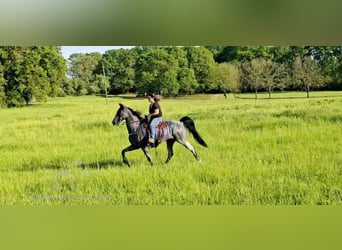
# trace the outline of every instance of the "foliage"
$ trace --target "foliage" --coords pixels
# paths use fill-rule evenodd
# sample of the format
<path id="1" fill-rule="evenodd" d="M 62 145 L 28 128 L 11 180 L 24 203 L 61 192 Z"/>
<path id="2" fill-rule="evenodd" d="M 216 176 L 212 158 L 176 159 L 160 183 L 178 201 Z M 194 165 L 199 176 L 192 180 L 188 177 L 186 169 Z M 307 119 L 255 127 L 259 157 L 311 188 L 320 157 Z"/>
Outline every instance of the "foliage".
<path id="1" fill-rule="evenodd" d="M 246 64 L 246 71 L 245 69 L 246 74 L 245 76 L 249 84 L 249 87 L 255 91 L 255 98 L 257 98 L 257 91 L 263 87 L 264 85 L 264 81 L 265 77 L 264 74 L 267 62 L 263 59 L 261 58 L 257 58 L 252 60 L 249 64 Z"/>
<path id="2" fill-rule="evenodd" d="M 210 51 L 203 47 L 184 47 L 185 51 L 187 52 L 187 56 L 189 67 L 193 69 L 195 74 L 196 79 L 198 83 L 198 91 L 203 92 L 207 92 L 216 88 L 217 88 L 215 74 L 216 76 L 216 65 L 212 55 Z"/>
<path id="3" fill-rule="evenodd" d="M 52 97 L 57 95 L 61 83 L 65 77 L 66 69 L 66 63 L 62 56 L 61 56 L 59 47 L 53 46 L 31 46 L 27 47 L 15 46 L 2 46 L 0 49 L 0 106 L 21 106 L 24 104 L 28 104 L 32 101 L 46 101 L 48 95 Z"/>
<path id="4" fill-rule="evenodd" d="M 266 89 L 269 94 L 269 98 L 271 98 L 271 94 L 274 89 L 284 89 L 289 80 L 288 74 L 283 64 L 278 63 L 276 62 L 268 61 L 262 58 L 257 58 L 248 63 L 244 63 L 242 70 L 244 70 L 244 74 L 243 79 L 248 83 L 250 88 L 255 90 L 255 98 L 257 98 L 257 94 L 258 90 L 262 89 Z"/>
<path id="5" fill-rule="evenodd" d="M 218 78 L 220 90 L 221 89 L 226 90 L 234 94 L 235 96 L 235 94 L 240 92 L 240 74 L 239 69 L 235 64 L 229 63 L 222 63 L 218 65 L 218 69 L 219 79 Z"/>
<path id="6" fill-rule="evenodd" d="M 177 59 L 171 54 L 170 54 L 165 50 L 161 48 L 152 48 L 148 52 L 141 54 L 137 62 L 137 71 L 136 80 L 138 83 L 137 88 L 140 93 L 160 93 L 170 95 L 178 93 L 179 89 L 179 84 L 177 79 L 179 68 Z"/>
<path id="7" fill-rule="evenodd" d="M 106 77 L 108 77 L 110 86 L 110 93 L 116 94 L 119 93 L 133 92 L 136 88 L 135 83 L 135 65 L 137 58 L 137 54 L 136 50 L 119 49 L 121 50 L 110 50 L 105 52 L 96 70 L 96 74 L 102 75 L 104 69 Z"/>
<path id="8" fill-rule="evenodd" d="M 309 57 L 305 57 L 304 59 L 297 57 L 294 63 L 294 68 L 292 77 L 295 85 L 299 87 L 304 89 L 307 93 L 307 97 L 309 98 L 309 93 L 311 89 L 321 87 L 325 83 L 323 74 L 321 68 L 316 61 Z"/>
<path id="9" fill-rule="evenodd" d="M 6 100 L 5 85 L 4 70 L 4 66 L 0 64 L 0 108 L 6 107 L 7 105 Z M 1 53 L 1 49 L 0 51 Z"/>
<path id="10" fill-rule="evenodd" d="M 98 80 L 103 73 L 103 66 L 111 95 L 130 92 L 142 94 L 150 92 L 162 92 L 167 95 L 171 95 L 216 92 L 222 90 L 222 78 L 229 78 L 228 74 L 223 76 L 221 64 L 232 63 L 238 67 L 240 78 L 239 85 L 234 87 L 234 92 L 268 90 L 270 98 L 273 89 L 299 90 L 300 86 L 293 83 L 290 78 L 294 71 L 296 58 L 312 57 L 318 63 L 324 72 L 325 86 L 338 89 L 341 82 L 341 47 L 335 46 L 184 46 L 140 46 L 130 49 L 110 50 L 103 54 L 93 73 L 92 83 L 88 83 L 93 91 L 88 91 L 88 94 L 98 91 L 103 94 L 103 85 L 99 84 Z M 251 74 L 251 69 L 257 67 L 256 62 L 267 62 L 259 69 L 260 79 L 259 84 L 255 84 L 256 75 Z"/>
<path id="11" fill-rule="evenodd" d="M 264 83 L 263 87 L 267 90 L 269 94 L 269 98 L 271 98 L 271 94 L 274 89 L 276 88 L 281 90 L 285 88 L 286 84 L 289 80 L 287 72 L 283 64 L 278 63 L 269 61 L 267 61 L 264 66 L 265 66 L 263 73 L 264 79 Z"/>
<path id="12" fill-rule="evenodd" d="M 198 87 L 199 86 L 195 76 L 194 70 L 191 68 L 183 67 L 185 68 L 181 68 L 178 75 L 178 79 L 180 86 L 180 91 L 181 91 L 187 94 L 191 94 L 195 92 Z"/>
<path id="13" fill-rule="evenodd" d="M 96 76 L 94 73 L 97 66 L 101 58 L 101 54 L 96 52 L 87 54 L 77 53 L 70 55 L 69 60 L 68 58 L 69 64 L 69 68 L 68 72 L 72 79 L 72 85 L 76 94 L 77 95 L 94 94 L 98 93 L 98 89 L 93 87 L 97 85 L 94 83 Z"/>

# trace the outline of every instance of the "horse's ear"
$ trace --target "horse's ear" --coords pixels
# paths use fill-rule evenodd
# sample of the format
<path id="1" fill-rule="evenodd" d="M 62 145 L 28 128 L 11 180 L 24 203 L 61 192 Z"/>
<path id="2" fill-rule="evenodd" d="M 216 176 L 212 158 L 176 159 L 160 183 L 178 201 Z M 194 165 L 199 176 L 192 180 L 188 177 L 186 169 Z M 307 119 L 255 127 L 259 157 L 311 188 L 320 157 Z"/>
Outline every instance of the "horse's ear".
<path id="1" fill-rule="evenodd" d="M 120 108 L 124 108 L 124 105 L 121 103 L 119 103 Z"/>

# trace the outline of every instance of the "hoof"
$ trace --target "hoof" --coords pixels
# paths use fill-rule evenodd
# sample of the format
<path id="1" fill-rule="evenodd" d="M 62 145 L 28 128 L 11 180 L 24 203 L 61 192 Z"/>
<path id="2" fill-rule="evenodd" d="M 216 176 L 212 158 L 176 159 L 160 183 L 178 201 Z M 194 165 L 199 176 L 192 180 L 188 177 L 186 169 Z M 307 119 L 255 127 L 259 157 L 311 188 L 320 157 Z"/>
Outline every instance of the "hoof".
<path id="1" fill-rule="evenodd" d="M 131 167 L 130 163 L 127 161 L 123 161 L 123 163 L 127 165 L 129 167 Z"/>

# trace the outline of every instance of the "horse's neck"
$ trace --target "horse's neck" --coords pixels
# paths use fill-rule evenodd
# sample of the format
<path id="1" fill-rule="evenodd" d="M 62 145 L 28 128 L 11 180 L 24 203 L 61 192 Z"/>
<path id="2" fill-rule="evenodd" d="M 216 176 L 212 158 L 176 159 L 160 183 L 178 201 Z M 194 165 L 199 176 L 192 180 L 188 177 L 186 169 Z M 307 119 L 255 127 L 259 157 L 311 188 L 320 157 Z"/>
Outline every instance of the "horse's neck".
<path id="1" fill-rule="evenodd" d="M 130 113 L 128 118 L 126 118 L 126 123 L 127 129 L 129 133 L 137 132 L 137 131 L 139 128 L 140 121 L 139 118 Z"/>

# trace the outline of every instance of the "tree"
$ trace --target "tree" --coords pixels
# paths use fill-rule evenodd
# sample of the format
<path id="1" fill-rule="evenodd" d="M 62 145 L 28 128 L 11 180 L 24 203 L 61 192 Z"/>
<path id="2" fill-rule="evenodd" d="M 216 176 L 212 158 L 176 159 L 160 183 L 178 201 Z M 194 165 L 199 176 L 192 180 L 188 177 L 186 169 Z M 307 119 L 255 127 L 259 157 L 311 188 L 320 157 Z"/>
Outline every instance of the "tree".
<path id="1" fill-rule="evenodd" d="M 239 47 L 237 46 L 225 46 L 215 54 L 214 53 L 214 58 L 217 63 L 227 62 L 231 62 L 239 60 L 238 59 L 238 53 Z"/>
<path id="2" fill-rule="evenodd" d="M 341 48 L 340 53 L 341 54 L 337 55 L 338 64 L 336 68 L 336 76 L 335 80 L 337 87 L 337 88 L 342 89 L 342 47 L 339 48 Z"/>
<path id="3" fill-rule="evenodd" d="M 309 57 L 304 57 L 304 59 L 297 57 L 295 61 L 294 60 L 293 70 L 293 74 L 292 78 L 294 82 L 295 86 L 302 88 L 306 91 L 307 95 L 307 98 L 309 98 L 309 93 L 311 89 L 323 86 L 325 82 L 325 79 L 320 66 L 319 65 L 313 58 Z"/>
<path id="4" fill-rule="evenodd" d="M 248 63 L 242 63 L 241 68 L 242 73 L 241 80 L 252 89 L 255 91 L 255 97 L 257 100 L 257 93 L 259 89 L 267 89 L 270 99 L 272 93 L 275 88 L 281 89 L 285 88 L 286 84 L 288 81 L 288 73 L 284 65 L 280 63 L 273 62 L 269 60 L 266 60 L 262 58 L 257 58 Z"/>
<path id="5" fill-rule="evenodd" d="M 136 68 L 136 79 L 138 91 L 142 93 L 161 93 L 170 95 L 178 93 L 180 85 L 177 80 L 179 69 L 178 62 L 173 55 L 168 53 L 165 49 L 161 48 L 152 48 L 143 53 L 140 55 L 137 61 Z"/>
<path id="6" fill-rule="evenodd" d="M 204 46 L 205 48 L 211 52 L 215 61 L 215 62 L 219 63 L 231 61 L 225 57 L 226 55 L 226 49 L 229 48 L 234 48 L 237 46 Z"/>
<path id="7" fill-rule="evenodd" d="M 224 90 L 228 90 L 229 92 L 233 93 L 234 97 L 236 97 L 235 94 L 239 92 L 240 92 L 240 83 L 239 78 L 240 80 L 240 75 L 238 67 L 234 64 L 230 63 L 222 63 L 218 65 L 218 71 L 220 84 L 220 88 Z"/>
<path id="8" fill-rule="evenodd" d="M 339 61 L 342 55 L 342 47 L 340 46 L 314 46 L 309 48 L 311 48 L 311 53 L 314 60 L 318 62 L 318 63 L 321 67 L 326 77 L 326 79 L 327 85 L 334 86 L 336 86 L 341 79 L 338 75 L 340 65 Z"/>
<path id="9" fill-rule="evenodd" d="M 84 95 L 90 93 L 90 94 L 94 93 L 91 87 L 93 84 L 95 77 L 94 71 L 96 70 L 98 64 L 102 54 L 94 52 L 96 53 L 82 54 L 84 53 L 77 53 L 71 54 L 68 60 L 69 62 L 69 74 L 72 78 L 74 87 L 77 95 Z"/>
<path id="10" fill-rule="evenodd" d="M 21 46 L 4 46 L 0 48 L 0 89 L 1 103 L 5 99 L 6 106 L 21 106 L 25 103 L 27 104 L 33 100 L 41 101 L 45 101 L 48 96 L 55 96 L 59 89 L 61 83 L 65 77 L 66 67 L 66 63 L 60 52 L 60 48 L 55 46 L 31 46 L 27 47 Z"/>
<path id="11" fill-rule="evenodd" d="M 40 64 L 43 69 L 47 72 L 48 81 L 50 85 L 51 91 L 48 96 L 54 97 L 58 95 L 62 89 L 61 87 L 65 81 L 67 69 L 67 64 L 61 53 L 61 48 L 57 46 L 42 46 L 41 49 L 41 55 Z"/>
<path id="12" fill-rule="evenodd" d="M 120 93 L 127 92 L 135 90 L 135 66 L 138 55 L 137 51 L 132 49 L 131 50 L 125 49 L 121 49 L 119 50 L 110 50 L 105 52 L 96 72 L 98 74 L 102 74 L 102 64 L 104 65 L 106 76 L 108 76 L 110 83 L 110 93 Z"/>
<path id="13" fill-rule="evenodd" d="M 76 91 L 73 84 L 74 84 L 73 79 L 69 78 L 66 78 L 61 85 L 61 88 L 64 94 L 67 95 L 75 95 L 76 93 Z"/>
<path id="14" fill-rule="evenodd" d="M 0 64 L 0 108 L 6 107 L 7 106 L 6 103 L 6 98 L 5 87 L 4 70 L 4 66 Z M 1 51 L 1 47 L 0 49 Z"/>
<path id="15" fill-rule="evenodd" d="M 291 59 L 291 51 L 290 46 L 272 46 L 274 47 L 270 47 L 270 52 L 272 59 L 272 61 L 278 63 L 286 65 L 290 65 Z"/>
<path id="16" fill-rule="evenodd" d="M 236 56 L 238 61 L 250 61 L 257 58 L 261 58 L 267 60 L 271 59 L 272 56 L 270 52 L 270 47 L 268 46 L 239 46 L 241 47 L 237 47 Z"/>
<path id="17" fill-rule="evenodd" d="M 191 68 L 190 68 L 185 67 L 181 68 L 178 75 L 178 79 L 180 86 L 180 91 L 184 92 L 187 94 L 191 94 L 196 91 L 197 87 L 198 89 L 198 84 L 195 75 L 194 70 Z"/>
<path id="18" fill-rule="evenodd" d="M 193 69 L 189 67 L 189 61 L 188 63 L 187 53 L 184 49 L 183 47 L 171 46 L 173 47 L 165 47 L 166 51 L 171 55 L 175 57 L 175 58 L 178 62 L 178 69 L 179 67 L 178 73 L 177 80 L 179 84 L 179 91 L 187 94 L 191 94 L 197 90 L 198 86 L 199 86 L 195 76 L 195 73 Z"/>
<path id="19" fill-rule="evenodd" d="M 47 92 L 48 94 L 51 90 L 46 73 L 39 63 L 40 58 L 40 54 L 35 52 L 36 48 L 33 49 L 26 49 L 23 52 L 24 59 L 22 63 L 17 67 L 18 73 L 17 80 L 19 84 L 18 88 L 27 105 L 34 97 L 39 101 L 45 101 Z"/>
<path id="20" fill-rule="evenodd" d="M 288 75 L 285 68 L 283 64 L 278 63 L 270 61 L 265 61 L 263 64 L 263 72 L 262 76 L 264 77 L 264 81 L 263 86 L 268 92 L 269 96 L 269 99 L 271 99 L 271 94 L 275 88 L 283 89 L 285 86 L 288 79 Z"/>
<path id="21" fill-rule="evenodd" d="M 266 61 L 264 59 L 260 58 L 255 58 L 257 59 L 253 59 L 250 63 L 244 65 L 245 69 L 244 70 L 246 79 L 251 89 L 254 89 L 255 93 L 255 99 L 257 99 L 257 94 L 258 90 L 264 87 L 265 78 L 264 73 Z"/>
<path id="22" fill-rule="evenodd" d="M 187 57 L 189 64 L 189 68 L 192 68 L 194 71 L 196 79 L 198 83 L 198 91 L 207 92 L 216 88 L 217 88 L 216 77 L 216 64 L 210 51 L 203 47 L 186 47 L 184 48 L 187 53 Z"/>

